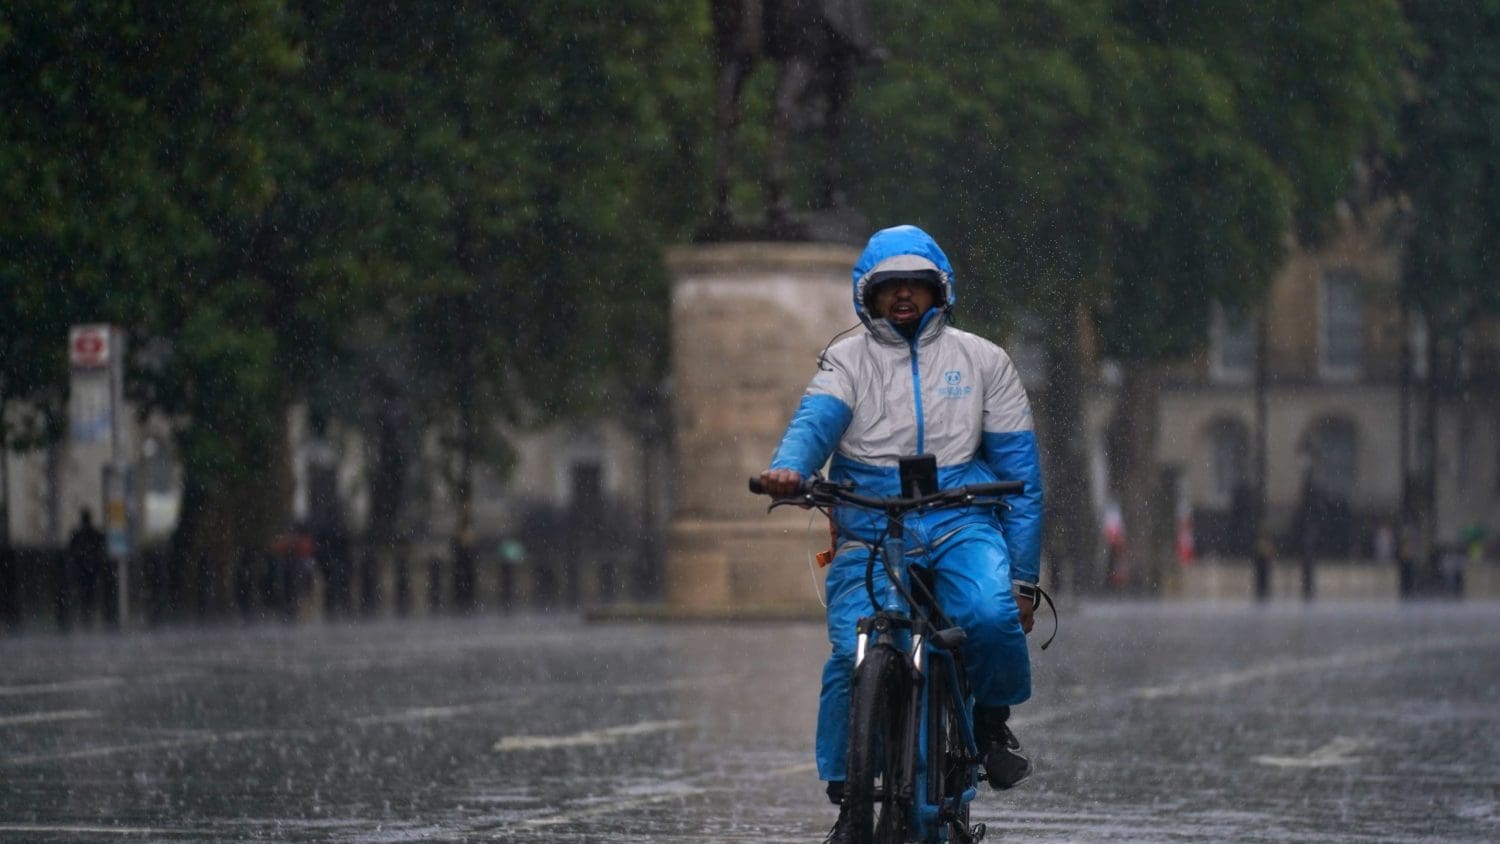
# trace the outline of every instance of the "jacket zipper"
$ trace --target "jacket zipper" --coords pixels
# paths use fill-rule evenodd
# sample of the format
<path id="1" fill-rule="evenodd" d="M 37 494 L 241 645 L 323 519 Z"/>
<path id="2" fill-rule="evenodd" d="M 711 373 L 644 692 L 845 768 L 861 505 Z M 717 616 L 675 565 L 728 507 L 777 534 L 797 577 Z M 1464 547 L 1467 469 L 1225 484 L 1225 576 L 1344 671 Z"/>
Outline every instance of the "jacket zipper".
<path id="1" fill-rule="evenodd" d="M 918 354 L 920 330 L 918 336 L 911 341 L 911 366 L 915 406 L 915 412 L 917 431 L 917 441 L 916 450 L 917 454 L 925 454 L 925 441 L 924 420 Z"/>

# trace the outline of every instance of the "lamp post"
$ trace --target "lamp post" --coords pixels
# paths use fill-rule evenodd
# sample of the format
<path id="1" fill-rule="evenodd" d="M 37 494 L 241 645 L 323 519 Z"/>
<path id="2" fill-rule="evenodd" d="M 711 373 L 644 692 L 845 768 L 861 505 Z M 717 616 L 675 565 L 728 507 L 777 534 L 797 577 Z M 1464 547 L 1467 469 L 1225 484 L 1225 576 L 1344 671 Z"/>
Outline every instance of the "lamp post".
<path id="1" fill-rule="evenodd" d="M 1255 492 L 1252 519 L 1252 557 L 1255 599 L 1263 602 L 1270 598 L 1271 544 L 1266 528 L 1268 459 L 1267 454 L 1268 426 L 1267 371 L 1269 303 L 1266 303 L 1257 321 L 1254 385 L 1255 431 Z"/>

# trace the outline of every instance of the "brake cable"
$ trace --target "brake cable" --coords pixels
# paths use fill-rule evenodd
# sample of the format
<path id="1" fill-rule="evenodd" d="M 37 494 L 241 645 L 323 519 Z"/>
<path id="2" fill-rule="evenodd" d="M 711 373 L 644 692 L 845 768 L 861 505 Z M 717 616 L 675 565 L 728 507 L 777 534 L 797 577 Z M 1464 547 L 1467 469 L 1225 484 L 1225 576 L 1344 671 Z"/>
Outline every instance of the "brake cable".
<path id="1" fill-rule="evenodd" d="M 1054 618 L 1054 629 L 1046 641 L 1040 645 L 1040 649 L 1044 650 L 1055 640 L 1060 626 L 1058 612 L 1051 596 L 1039 586 L 1035 587 L 1037 593 L 1044 599 Z"/>

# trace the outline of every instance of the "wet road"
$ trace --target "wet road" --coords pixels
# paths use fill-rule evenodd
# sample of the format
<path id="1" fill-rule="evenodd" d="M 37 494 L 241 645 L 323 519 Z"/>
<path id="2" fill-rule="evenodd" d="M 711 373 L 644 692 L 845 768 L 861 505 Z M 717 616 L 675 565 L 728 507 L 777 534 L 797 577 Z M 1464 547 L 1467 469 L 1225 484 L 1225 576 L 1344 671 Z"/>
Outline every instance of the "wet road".
<path id="1" fill-rule="evenodd" d="M 819 624 L 679 625 L 586 624 L 574 618 L 539 615 L 356 625 L 187 629 L 125 635 L 30 636 L 0 640 L 0 841 L 272 840 L 377 842 L 435 840 L 664 842 L 819 841 L 831 820 L 808 751 L 824 644 Z M 1062 633 L 1053 648 L 1036 656 L 1036 699 L 1018 710 L 1014 725 L 1038 767 L 1032 782 L 1004 796 L 984 795 L 974 811 L 998 841 L 1500 841 L 1500 604 L 1328 604 L 1312 606 L 1094 604 L 1064 608 Z"/>

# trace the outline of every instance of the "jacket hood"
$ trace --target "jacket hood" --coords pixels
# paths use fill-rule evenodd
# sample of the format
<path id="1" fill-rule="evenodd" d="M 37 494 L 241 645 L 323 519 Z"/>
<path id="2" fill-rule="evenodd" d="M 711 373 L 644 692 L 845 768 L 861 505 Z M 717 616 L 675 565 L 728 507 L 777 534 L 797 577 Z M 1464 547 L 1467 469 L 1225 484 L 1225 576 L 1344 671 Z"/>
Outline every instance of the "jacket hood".
<path id="1" fill-rule="evenodd" d="M 895 330 L 884 320 L 874 321 L 864 306 L 865 295 L 870 286 L 888 275 L 931 275 L 942 291 L 938 307 L 945 319 L 956 300 L 956 294 L 951 263 L 933 238 L 920 228 L 910 225 L 901 225 L 877 231 L 870 239 L 852 271 L 854 311 L 866 327 L 884 339 L 885 329 Z"/>

